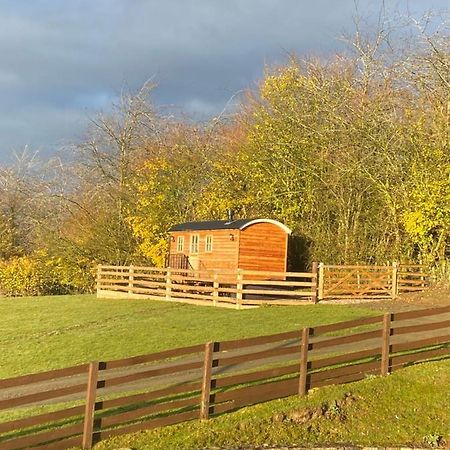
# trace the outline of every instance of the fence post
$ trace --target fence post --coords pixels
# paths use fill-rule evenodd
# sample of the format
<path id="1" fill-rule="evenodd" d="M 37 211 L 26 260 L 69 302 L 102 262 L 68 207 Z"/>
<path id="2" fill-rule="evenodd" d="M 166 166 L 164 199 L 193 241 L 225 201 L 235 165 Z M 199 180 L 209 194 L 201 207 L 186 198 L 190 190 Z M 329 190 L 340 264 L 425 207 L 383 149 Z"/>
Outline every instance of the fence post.
<path id="1" fill-rule="evenodd" d="M 167 268 L 166 271 L 166 292 L 165 296 L 166 300 L 171 300 L 171 286 L 172 280 L 171 276 L 172 272 L 171 268 Z"/>
<path id="2" fill-rule="evenodd" d="M 398 263 L 394 261 L 392 264 L 392 299 L 394 299 L 398 296 L 399 288 L 399 280 L 398 267 Z"/>
<path id="3" fill-rule="evenodd" d="M 315 278 L 311 279 L 313 280 L 312 293 L 311 300 L 315 303 L 319 302 L 318 301 L 318 276 L 319 278 L 318 263 L 313 261 L 312 266 L 312 272 L 314 276 L 315 274 Z"/>
<path id="4" fill-rule="evenodd" d="M 133 293 L 134 281 L 134 266 L 132 265 L 129 266 L 128 285 L 128 293 L 131 294 Z"/>
<path id="5" fill-rule="evenodd" d="M 382 343 L 381 354 L 381 370 L 380 372 L 382 376 L 388 375 L 389 371 L 389 360 L 390 346 L 391 324 L 391 313 L 385 313 L 383 317 Z"/>
<path id="6" fill-rule="evenodd" d="M 318 301 L 320 301 L 324 299 L 324 263 L 320 262 L 319 264 L 318 277 Z"/>
<path id="7" fill-rule="evenodd" d="M 219 298 L 219 287 L 218 274 L 216 270 L 215 269 L 213 276 L 213 306 L 217 306 L 217 305 Z"/>
<path id="8" fill-rule="evenodd" d="M 96 395 L 98 376 L 99 366 L 99 362 L 91 362 L 89 365 L 88 378 L 87 383 L 86 400 L 83 431 L 82 444 L 82 449 L 88 449 L 92 448 L 93 440 L 93 430 Z"/>
<path id="9" fill-rule="evenodd" d="M 200 419 L 208 419 L 209 417 L 210 396 L 211 388 L 211 382 L 213 359 L 213 355 L 215 343 L 213 342 L 209 342 L 205 344 L 204 362 L 203 369 L 202 389 L 201 396 L 200 415 Z"/>
<path id="10" fill-rule="evenodd" d="M 308 360 L 309 336 L 311 328 L 307 327 L 302 329 L 301 336 L 300 363 L 299 371 L 299 382 L 298 395 L 302 396 L 306 395 L 308 389 L 307 382 Z"/>
<path id="11" fill-rule="evenodd" d="M 242 294 L 243 286 L 243 282 L 244 274 L 242 269 L 238 269 L 237 272 L 237 279 L 236 290 L 237 288 L 236 297 L 236 307 L 237 309 L 241 309 L 242 305 L 243 293 Z"/>
<path id="12" fill-rule="evenodd" d="M 99 264 L 97 267 L 96 287 L 97 298 L 99 294 L 99 293 L 101 289 L 100 285 L 101 281 L 101 277 L 102 265 Z"/>

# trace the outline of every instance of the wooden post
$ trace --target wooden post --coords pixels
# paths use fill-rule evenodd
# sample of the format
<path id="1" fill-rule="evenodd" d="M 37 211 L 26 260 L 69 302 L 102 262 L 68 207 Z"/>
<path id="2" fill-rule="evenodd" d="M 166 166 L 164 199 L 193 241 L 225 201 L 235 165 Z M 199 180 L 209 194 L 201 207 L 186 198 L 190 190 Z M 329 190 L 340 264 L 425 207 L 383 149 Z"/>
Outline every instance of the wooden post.
<path id="1" fill-rule="evenodd" d="M 97 298 L 101 289 L 100 285 L 101 281 L 101 276 L 102 266 L 100 265 L 98 265 L 97 268 L 96 286 L 96 290 L 97 296 Z"/>
<path id="2" fill-rule="evenodd" d="M 399 287 L 398 265 L 398 263 L 394 261 L 392 265 L 392 299 L 394 299 L 398 297 Z"/>
<path id="3" fill-rule="evenodd" d="M 244 273 L 242 269 L 238 269 L 237 272 L 237 279 L 236 290 L 237 288 L 236 297 L 236 307 L 237 309 L 241 309 L 242 305 L 243 294 L 242 289 L 243 291 L 243 283 Z"/>
<path id="4" fill-rule="evenodd" d="M 382 343 L 381 354 L 381 370 L 380 372 L 382 376 L 388 375 L 389 371 L 389 360 L 390 346 L 391 324 L 391 313 L 385 313 L 383 317 Z"/>
<path id="5" fill-rule="evenodd" d="M 217 271 L 214 271 L 213 278 L 213 306 L 217 306 L 219 299 L 219 284 L 218 275 Z"/>
<path id="6" fill-rule="evenodd" d="M 301 336 L 300 364 L 299 371 L 300 371 L 299 376 L 299 385 L 298 392 L 300 396 L 306 395 L 308 389 L 307 382 L 308 358 L 309 336 L 310 332 L 310 328 L 309 327 L 302 329 Z"/>
<path id="7" fill-rule="evenodd" d="M 86 400 L 83 431 L 82 444 L 82 449 L 88 449 L 92 448 L 93 440 L 93 430 L 96 395 L 98 376 L 99 366 L 99 362 L 90 362 L 89 367 L 87 385 Z"/>
<path id="8" fill-rule="evenodd" d="M 133 293 L 134 281 L 134 269 L 133 265 L 131 265 L 129 266 L 128 285 L 128 293 L 131 294 Z"/>
<path id="9" fill-rule="evenodd" d="M 172 270 L 171 268 L 167 268 L 166 271 L 166 292 L 165 296 L 166 300 L 171 300 L 171 285 L 172 281 L 171 276 Z"/>
<path id="10" fill-rule="evenodd" d="M 312 272 L 314 276 L 315 274 L 315 278 L 312 278 L 313 282 L 311 300 L 315 303 L 319 302 L 318 301 L 318 277 L 319 279 L 318 263 L 313 261 L 312 266 Z"/>
<path id="11" fill-rule="evenodd" d="M 424 273 L 424 269 L 422 265 L 419 269 L 420 274 L 421 272 L 420 280 L 422 281 L 421 286 L 423 288 L 425 288 L 426 287 Z"/>
<path id="12" fill-rule="evenodd" d="M 203 370 L 202 389 L 201 396 L 200 415 L 200 419 L 208 419 L 209 417 L 210 396 L 211 388 L 211 381 L 213 360 L 213 356 L 215 343 L 213 342 L 208 342 L 205 346 L 204 361 Z"/>
<path id="13" fill-rule="evenodd" d="M 318 301 L 320 301 L 324 299 L 324 263 L 320 262 L 322 263 L 319 263 L 318 278 Z"/>

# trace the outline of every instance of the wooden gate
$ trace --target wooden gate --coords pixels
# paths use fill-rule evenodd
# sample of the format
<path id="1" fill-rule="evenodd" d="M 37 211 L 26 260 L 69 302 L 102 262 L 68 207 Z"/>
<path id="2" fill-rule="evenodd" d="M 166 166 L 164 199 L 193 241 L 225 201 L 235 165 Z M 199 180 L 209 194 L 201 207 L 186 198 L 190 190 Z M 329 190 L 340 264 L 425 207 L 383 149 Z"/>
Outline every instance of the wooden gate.
<path id="1" fill-rule="evenodd" d="M 398 267 L 398 293 L 403 294 L 407 294 L 424 291 L 429 287 L 433 280 L 429 269 L 426 265 L 410 264 L 400 264 Z"/>
<path id="2" fill-rule="evenodd" d="M 386 266 L 334 265 L 323 265 L 321 264 L 319 268 L 319 277 L 322 282 L 319 288 L 319 299 L 350 299 L 391 298 L 396 296 L 397 278 L 397 266 Z"/>

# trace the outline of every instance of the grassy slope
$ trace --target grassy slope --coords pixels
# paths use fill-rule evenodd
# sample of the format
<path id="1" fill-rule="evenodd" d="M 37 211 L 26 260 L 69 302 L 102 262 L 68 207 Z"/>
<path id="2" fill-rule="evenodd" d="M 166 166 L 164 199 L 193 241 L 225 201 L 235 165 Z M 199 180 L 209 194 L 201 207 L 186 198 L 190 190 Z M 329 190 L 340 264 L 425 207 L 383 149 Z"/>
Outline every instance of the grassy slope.
<path id="1" fill-rule="evenodd" d="M 297 307 L 270 307 L 239 311 L 235 310 L 145 300 L 107 299 L 97 299 L 93 296 L 62 296 L 31 298 L 0 298 L 0 349 L 2 357 L 0 368 L 0 378 L 67 366 L 92 360 L 104 360 L 124 357 L 209 341 L 261 335 L 297 329 L 307 326 L 334 322 L 376 314 L 373 310 L 345 305 L 316 305 Z"/>
<path id="2" fill-rule="evenodd" d="M 386 378 L 377 377 L 341 386 L 331 386 L 313 390 L 304 398 L 292 397 L 265 403 L 203 422 L 195 421 L 169 427 L 118 437 L 97 444 L 94 448 L 100 450 L 123 448 L 132 448 L 136 450 L 195 449 L 224 447 L 229 448 L 252 448 L 260 445 L 283 446 L 324 446 L 328 445 L 401 446 L 428 446 L 434 443 L 444 444 L 441 437 L 450 439 L 450 360 L 419 365 L 398 371 Z M 300 424 L 289 420 L 293 412 L 302 412 L 307 408 L 329 412 Z M 354 402 L 347 404 L 340 403 L 347 393 L 353 394 Z M 277 416 L 286 417 L 283 421 L 275 420 Z"/>
<path id="3" fill-rule="evenodd" d="M 0 299 L 0 349 L 2 356 L 0 378 L 74 364 L 90 360 L 117 358 L 200 342 L 266 334 L 359 317 L 378 313 L 364 307 L 320 305 L 297 307 L 262 308 L 242 311 L 140 300 L 97 300 L 93 295 L 12 299 Z M 377 378 L 344 386 L 328 387 L 313 391 L 305 398 L 291 398 L 267 403 L 249 408 L 202 423 L 197 421 L 119 438 L 113 441 L 98 444 L 99 449 L 111 449 L 125 446 L 137 449 L 188 449 L 212 446 L 249 446 L 261 444 L 308 445 L 347 443 L 366 445 L 422 445 L 425 437 L 430 443 L 439 435 L 447 436 L 450 432 L 450 410 L 449 406 L 450 361 L 413 367 L 393 374 L 386 380 Z M 325 415 L 300 425 L 290 421 L 274 422 L 272 417 L 279 411 L 289 416 L 292 411 L 308 407 L 318 408 L 324 405 L 331 406 L 328 411 L 338 412 L 333 416 Z M 333 402 L 342 398 L 349 390 L 358 398 L 353 404 L 336 409 Z"/>

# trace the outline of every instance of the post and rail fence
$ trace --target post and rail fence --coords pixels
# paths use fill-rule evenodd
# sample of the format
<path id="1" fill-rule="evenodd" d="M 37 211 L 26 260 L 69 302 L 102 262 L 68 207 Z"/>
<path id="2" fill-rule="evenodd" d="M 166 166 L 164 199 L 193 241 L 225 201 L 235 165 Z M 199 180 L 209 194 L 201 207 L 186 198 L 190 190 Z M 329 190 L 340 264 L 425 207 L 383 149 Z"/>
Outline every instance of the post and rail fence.
<path id="1" fill-rule="evenodd" d="M 240 308 L 264 304 L 287 305 L 316 303 L 323 300 L 376 299 L 392 299 L 403 293 L 408 293 L 425 290 L 430 284 L 431 278 L 424 265 L 407 265 L 394 263 L 386 266 L 338 265 L 313 264 L 310 272 L 275 272 L 238 269 L 234 271 L 176 269 L 136 266 L 98 266 L 97 281 L 97 296 L 102 297 L 144 296 L 156 300 L 171 300 Z"/>
<path id="2" fill-rule="evenodd" d="M 114 436 L 199 419 L 203 420 L 253 404 L 294 395 L 305 395 L 311 388 L 360 380 L 370 376 L 382 376 L 411 364 L 450 357 L 450 306 L 438 308 L 385 314 L 336 323 L 316 326 L 269 335 L 217 342 L 211 342 L 110 361 L 97 361 L 72 367 L 0 380 L 0 447 L 4 450 L 18 450 L 37 447 L 49 450 L 62 450 L 77 445 L 89 450 L 96 442 Z"/>
<path id="3" fill-rule="evenodd" d="M 97 277 L 97 293 L 98 297 L 125 296 L 144 296 L 151 299 L 160 300 L 171 300 L 186 301 L 196 303 L 205 303 L 215 306 L 232 306 L 239 309 L 245 307 L 266 304 L 269 298 L 271 304 L 288 305 L 300 301 L 304 303 L 317 303 L 317 268 L 311 272 L 277 272 L 242 270 L 232 271 L 196 271 L 185 269 L 160 268 L 136 266 L 99 266 Z"/>
<path id="4" fill-rule="evenodd" d="M 395 262 L 390 265 L 329 265 L 319 264 L 319 286 L 322 282 L 322 289 L 318 289 L 320 299 L 353 299 L 358 298 L 369 299 L 390 298 L 395 299 L 399 294 L 423 291 L 430 286 L 432 278 L 426 265 L 400 264 Z"/>

